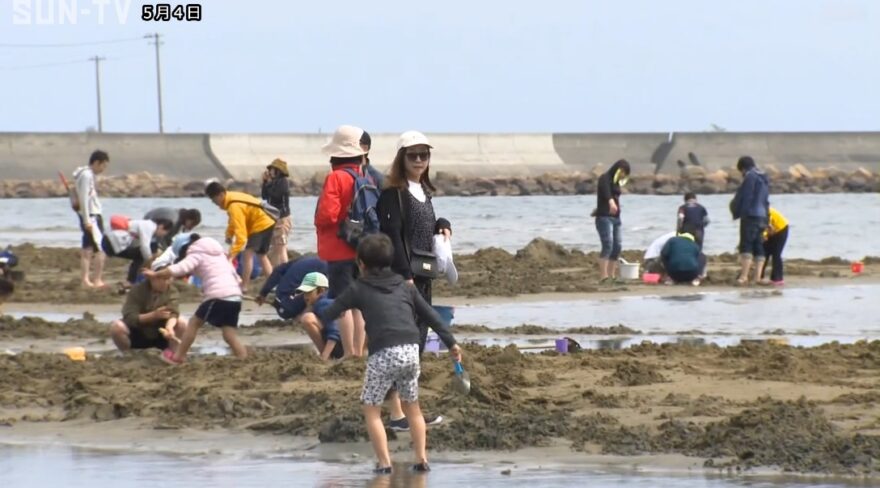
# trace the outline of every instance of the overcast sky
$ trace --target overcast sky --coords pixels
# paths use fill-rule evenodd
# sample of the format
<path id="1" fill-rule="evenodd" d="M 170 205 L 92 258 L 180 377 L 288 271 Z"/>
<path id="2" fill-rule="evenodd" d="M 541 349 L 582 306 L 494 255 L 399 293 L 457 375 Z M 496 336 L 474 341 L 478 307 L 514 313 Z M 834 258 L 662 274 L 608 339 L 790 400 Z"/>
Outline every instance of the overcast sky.
<path id="1" fill-rule="evenodd" d="M 101 55 L 104 129 L 113 132 L 152 132 L 158 130 L 154 47 L 140 37 L 149 32 L 163 33 L 162 72 L 165 132 L 328 132 L 341 123 L 358 124 L 373 132 L 397 132 L 412 128 L 433 132 L 531 132 L 704 131 L 713 123 L 730 130 L 880 130 L 880 1 L 858 0 L 474 1 L 365 1 L 203 0 L 202 22 L 145 22 L 140 19 L 142 0 L 1 0 L 0 27 L 0 131 L 80 131 L 97 124 L 94 64 L 84 60 Z M 135 41 L 68 47 L 19 47 L 23 44 L 72 44 L 123 39 Z M 60 13 L 75 3 L 75 15 Z M 97 13 L 105 1 L 103 26 Z M 129 11 L 120 19 L 116 6 Z"/>

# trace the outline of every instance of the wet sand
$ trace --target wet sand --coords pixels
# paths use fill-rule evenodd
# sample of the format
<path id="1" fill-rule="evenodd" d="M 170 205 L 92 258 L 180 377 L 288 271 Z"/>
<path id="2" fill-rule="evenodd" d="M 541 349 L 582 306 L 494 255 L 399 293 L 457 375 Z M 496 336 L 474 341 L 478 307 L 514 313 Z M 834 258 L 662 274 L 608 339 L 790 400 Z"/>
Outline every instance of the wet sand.
<path id="1" fill-rule="evenodd" d="M 449 391 L 452 367 L 444 357 L 427 356 L 423 365 L 422 401 L 427 412 L 443 414 L 450 421 L 430 432 L 428 445 L 438 459 L 495 460 L 502 462 L 643 463 L 687 469 L 747 469 L 880 477 L 880 341 L 801 348 L 759 343 L 723 348 L 711 345 L 645 344 L 622 350 L 587 351 L 563 356 L 553 352 L 526 354 L 513 347 L 467 345 L 465 365 L 473 378 L 473 393 L 464 399 Z M 153 352 L 118 355 L 106 337 L 106 323 L 83 311 L 103 317 L 118 315 L 122 299 L 111 291 L 89 291 L 78 288 L 77 250 L 17 247 L 27 279 L 3 310 L 8 313 L 69 314 L 77 318 L 61 323 L 32 318 L 0 317 L 0 431 L 5 442 L 32 442 L 51 437 L 73 444 L 131 447 L 130 439 L 159 452 L 184 439 L 193 446 L 223 443 L 223 450 L 249 450 L 260 444 L 298 456 L 346 456 L 353 449 L 369 457 L 357 402 L 364 368 L 361 360 L 326 366 L 318 361 L 299 328 L 268 320 L 240 330 L 244 340 L 256 350 L 247 362 L 210 354 L 212 345 L 181 368 L 167 368 Z M 463 276 L 457 289 L 438 285 L 439 304 L 472 305 L 527 301 L 590 299 L 682 293 L 683 287 L 631 284 L 609 288 L 596 286 L 596 255 L 567 250 L 538 239 L 516 254 L 489 248 L 456 259 Z M 790 286 L 817 287 L 880 282 L 874 257 L 860 276 L 851 275 L 848 262 L 787 260 L 786 281 Z M 709 280 L 699 291 L 729 291 L 736 274 L 735 255 L 712 257 Z M 559 333 L 551 324 L 500 330 L 458 326 L 463 340 L 473 336 L 502 338 Z M 73 362 L 56 352 L 68 345 L 84 345 L 91 355 L 86 362 Z M 196 289 L 180 282 L 184 314 L 191 313 L 200 298 Z M 195 346 L 221 344 L 219 334 L 207 327 Z M 584 334 L 633 334 L 626 327 L 583 330 Z M 108 276 L 123 277 L 126 261 L 109 260 Z M 408 434 L 391 434 L 397 449 L 406 449 Z M 636 261 L 642 253 L 633 251 L 624 258 Z M 3 355 L 7 347 L 24 353 Z"/>
<path id="2" fill-rule="evenodd" d="M 445 357 L 424 357 L 421 400 L 427 411 L 441 413 L 450 420 L 429 433 L 430 448 L 446 459 L 492 453 L 490 457 L 528 448 L 561 448 L 571 460 L 596 460 L 595 456 L 685 455 L 693 467 L 716 469 L 760 467 L 787 471 L 879 476 L 880 465 L 880 340 L 849 345 L 832 344 L 808 349 L 755 343 L 731 347 L 645 344 L 624 350 L 589 351 L 563 356 L 553 352 L 526 355 L 514 348 L 467 346 L 465 363 L 474 385 L 468 398 L 450 392 L 451 366 Z M 268 445 L 305 453 L 320 445 L 366 441 L 357 401 L 364 369 L 361 360 L 331 365 L 321 364 L 309 349 L 259 350 L 247 361 L 209 355 L 192 357 L 189 365 L 167 368 L 152 351 L 120 357 L 111 353 L 76 363 L 59 354 L 27 353 L 0 357 L 0 422 L 17 439 L 38 438 L 51 431 L 85 442 L 102 443 L 117 426 L 136 430 L 137 443 L 159 443 L 173 431 L 178 439 L 199 438 L 225 432 L 264 436 Z M 15 333 L 14 321 L 3 320 L 4 342 L 34 324 L 22 324 Z M 104 330 L 84 326 L 79 341 Z M 391 434 L 404 450 L 408 434 Z"/>
<path id="3" fill-rule="evenodd" d="M 461 276 L 457 286 L 451 287 L 441 280 L 436 281 L 435 297 L 471 300 L 482 298 L 554 294 L 595 294 L 599 296 L 626 293 L 661 293 L 662 287 L 633 282 L 610 287 L 597 285 L 598 254 L 568 249 L 545 239 L 536 239 L 515 254 L 496 248 L 483 249 L 473 254 L 457 256 L 456 261 Z M 18 285 L 11 303 L 94 304 L 116 304 L 121 300 L 115 291 L 115 284 L 124 278 L 129 261 L 109 258 L 105 281 L 112 286 L 105 290 L 85 290 L 80 287 L 78 249 L 49 248 L 24 245 L 14 248 L 22 263 L 17 269 L 25 273 L 26 280 Z M 786 260 L 786 283 L 796 286 L 815 286 L 845 283 L 854 279 L 849 262 L 836 258 L 827 258 L 820 261 L 798 259 Z M 734 285 L 737 274 L 737 257 L 731 253 L 709 258 L 709 277 L 700 289 L 729 289 Z M 864 272 L 856 277 L 860 280 L 880 280 L 880 258 L 867 258 Z M 178 282 L 182 302 L 198 302 L 198 290 Z M 623 257 L 631 262 L 640 261 L 644 251 L 625 251 Z M 263 281 L 256 280 L 249 291 L 256 295 Z"/>

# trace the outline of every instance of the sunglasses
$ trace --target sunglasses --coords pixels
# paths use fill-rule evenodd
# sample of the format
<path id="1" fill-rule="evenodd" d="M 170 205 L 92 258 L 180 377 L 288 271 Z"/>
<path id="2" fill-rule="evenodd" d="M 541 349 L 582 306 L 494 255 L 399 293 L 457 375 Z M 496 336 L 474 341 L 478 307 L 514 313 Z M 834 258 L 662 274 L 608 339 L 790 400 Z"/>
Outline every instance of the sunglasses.
<path id="1" fill-rule="evenodd" d="M 431 155 L 430 151 L 423 151 L 419 152 L 407 152 L 406 157 L 409 161 L 414 162 L 421 160 L 422 161 L 428 161 Z"/>

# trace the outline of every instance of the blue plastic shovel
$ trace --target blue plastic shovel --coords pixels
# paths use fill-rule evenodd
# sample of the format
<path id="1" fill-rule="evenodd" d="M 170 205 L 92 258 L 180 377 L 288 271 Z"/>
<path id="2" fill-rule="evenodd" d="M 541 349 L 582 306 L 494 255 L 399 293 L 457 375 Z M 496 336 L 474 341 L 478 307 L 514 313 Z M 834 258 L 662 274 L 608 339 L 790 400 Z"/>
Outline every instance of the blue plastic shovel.
<path id="1" fill-rule="evenodd" d="M 458 393 L 464 395 L 468 395 L 471 388 L 471 383 L 469 375 L 464 369 L 460 361 L 456 361 L 454 365 L 453 390 Z"/>

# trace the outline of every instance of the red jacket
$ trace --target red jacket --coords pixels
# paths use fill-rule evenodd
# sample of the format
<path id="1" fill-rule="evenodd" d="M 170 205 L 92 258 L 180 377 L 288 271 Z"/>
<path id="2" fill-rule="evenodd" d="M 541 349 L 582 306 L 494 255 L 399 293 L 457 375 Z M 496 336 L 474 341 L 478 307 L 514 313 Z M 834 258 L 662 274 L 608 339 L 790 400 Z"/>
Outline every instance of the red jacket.
<path id="1" fill-rule="evenodd" d="M 343 170 L 349 168 L 360 174 L 360 166 L 356 164 L 343 164 L 335 167 L 326 177 L 317 206 L 314 223 L 317 236 L 317 247 L 319 258 L 325 261 L 335 261 L 354 260 L 357 252 L 347 243 L 337 236 L 340 222 L 347 218 L 348 210 L 354 196 L 354 178 Z"/>

